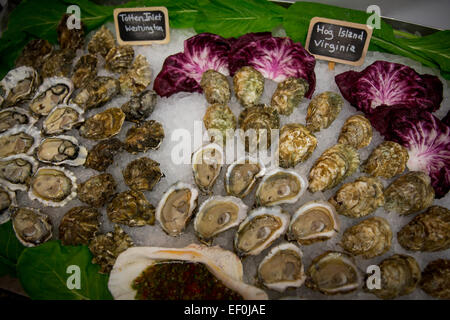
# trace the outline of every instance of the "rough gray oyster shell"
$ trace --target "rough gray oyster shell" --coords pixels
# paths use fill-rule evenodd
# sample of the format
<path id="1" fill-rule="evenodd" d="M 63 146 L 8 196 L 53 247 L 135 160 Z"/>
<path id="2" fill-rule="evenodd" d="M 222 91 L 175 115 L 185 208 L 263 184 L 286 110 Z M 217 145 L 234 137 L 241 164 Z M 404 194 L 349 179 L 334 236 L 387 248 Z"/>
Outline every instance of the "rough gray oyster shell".
<path id="1" fill-rule="evenodd" d="M 72 136 L 60 135 L 43 139 L 36 150 L 36 157 L 39 161 L 56 165 L 61 165 L 63 164 L 73 166 L 80 166 L 85 163 L 87 155 L 87 149 L 79 144 L 78 140 Z"/>
<path id="2" fill-rule="evenodd" d="M 0 134 L 8 130 L 17 126 L 26 125 L 31 126 L 38 120 L 31 116 L 29 112 L 24 109 L 16 107 L 12 107 L 10 108 L 5 108 L 0 111 Z"/>
<path id="3" fill-rule="evenodd" d="M 160 180 L 164 176 L 160 169 L 160 165 L 158 162 L 151 159 L 147 157 L 141 157 L 143 158 L 136 159 L 130 162 L 122 171 L 125 183 L 127 184 L 130 189 L 137 191 L 151 191 L 154 187 Z"/>
<path id="4" fill-rule="evenodd" d="M 151 149 L 152 150 L 158 149 L 164 138 L 164 130 L 162 124 L 154 120 L 148 120 L 135 125 L 127 131 L 126 136 L 124 143 L 124 148 L 130 153 L 135 154 L 141 152 L 146 152 Z"/>
<path id="5" fill-rule="evenodd" d="M 117 184 L 112 175 L 108 173 L 103 173 L 91 177 L 82 183 L 79 184 L 78 189 L 78 198 L 83 202 L 93 207 L 103 207 L 111 198 L 115 194 L 116 190 Z"/>
<path id="6" fill-rule="evenodd" d="M 317 139 L 304 125 L 292 123 L 293 124 L 287 124 L 282 127 L 280 131 L 279 144 L 278 151 L 279 149 L 279 165 L 284 168 L 295 167 L 298 163 L 302 163 L 308 159 L 316 148 L 317 144 Z"/>
<path id="7" fill-rule="evenodd" d="M 389 141 L 384 141 L 376 147 L 371 153 L 367 160 L 363 163 L 362 168 L 363 171 L 375 177 L 382 177 L 388 179 L 392 178 L 397 175 L 403 173 L 406 167 L 407 162 L 409 158 L 408 152 L 406 148 L 395 142 Z"/>
<path id="8" fill-rule="evenodd" d="M 96 114 L 86 120 L 79 130 L 81 136 L 88 139 L 97 140 L 104 140 L 112 137 L 118 134 L 121 129 L 125 119 L 125 115 L 120 108 L 113 107 L 105 110 L 105 111 Z"/>
<path id="9" fill-rule="evenodd" d="M 110 140 L 101 141 L 92 148 L 89 152 L 84 166 L 99 171 L 104 171 L 112 164 L 114 160 L 114 156 L 122 150 L 123 144 L 119 139 L 115 138 L 108 139 Z"/>
<path id="10" fill-rule="evenodd" d="M 17 206 L 16 196 L 14 192 L 5 187 L 0 184 L 0 225 L 10 220 L 11 212 L 12 214 L 12 209 Z"/>
<path id="11" fill-rule="evenodd" d="M 277 109 L 278 113 L 286 116 L 290 115 L 299 104 L 302 100 L 305 94 L 309 89 L 309 84 L 305 79 L 301 78 L 288 77 L 287 79 L 279 83 L 271 99 L 271 106 Z"/>
<path id="12" fill-rule="evenodd" d="M 205 114 L 203 118 L 203 122 L 207 130 L 212 142 L 224 145 L 228 139 L 232 139 L 236 128 L 236 118 L 231 110 L 228 105 L 222 104 L 211 104 L 207 109 Z"/>
<path id="13" fill-rule="evenodd" d="M 40 142 L 40 133 L 35 127 L 27 125 L 20 125 L 22 126 L 17 126 L 1 134 L 0 135 L 0 158 L 20 154 L 24 154 L 31 155 Z"/>
<path id="14" fill-rule="evenodd" d="M 111 31 L 103 25 L 93 36 L 89 42 L 87 48 L 90 53 L 94 55 L 98 53 L 105 58 L 108 53 L 115 45 L 115 39 Z"/>
<path id="15" fill-rule="evenodd" d="M 35 69 L 27 66 L 23 66 L 10 70 L 0 82 L 0 106 L 3 108 L 11 107 L 31 99 L 40 83 L 40 79 L 38 74 Z"/>
<path id="16" fill-rule="evenodd" d="M 145 56 L 139 54 L 135 59 L 133 63 L 126 72 L 119 77 L 119 80 L 122 93 L 130 92 L 134 94 L 138 94 L 144 90 L 151 84 L 152 74 L 150 66 Z"/>
<path id="17" fill-rule="evenodd" d="M 34 39 L 29 41 L 22 51 L 20 55 L 15 62 L 16 67 L 24 66 L 28 66 L 33 68 L 39 72 L 43 64 L 53 52 L 53 47 L 47 40 L 43 39 Z"/>
<path id="18" fill-rule="evenodd" d="M 264 78 L 262 74 L 258 71 L 252 67 L 248 66 L 244 66 L 237 71 L 233 77 L 234 91 L 237 98 L 243 107 L 247 108 L 247 107 L 255 105 L 259 103 L 259 100 L 262 95 L 264 88 Z"/>
<path id="19" fill-rule="evenodd" d="M 33 157 L 22 154 L 14 155 L 1 159 L 0 160 L 0 185 L 4 185 L 9 189 L 13 191 L 17 190 L 26 191 L 28 188 L 31 178 L 37 170 L 39 164 Z"/>
<path id="20" fill-rule="evenodd" d="M 97 209 L 87 206 L 77 206 L 69 210 L 63 217 L 59 226 L 59 238 L 63 245 L 88 245 L 90 241 L 94 238 L 99 231 L 99 218 L 100 214 Z"/>
<path id="21" fill-rule="evenodd" d="M 84 120 L 84 116 L 83 118 L 84 111 L 75 104 L 65 105 L 67 104 L 62 104 L 55 107 L 46 117 L 43 122 L 42 129 L 42 133 L 45 135 L 51 135 L 60 134 L 66 131 L 68 131 L 82 123 Z"/>
<path id="22" fill-rule="evenodd" d="M 420 284 L 421 289 L 431 296 L 440 299 L 450 300 L 450 260 L 446 259 L 438 259 L 429 263 L 422 272 Z"/>
<path id="23" fill-rule="evenodd" d="M 77 104 L 85 110 L 88 110 L 93 108 L 97 108 L 103 105 L 109 101 L 120 92 L 120 84 L 118 80 L 114 78 L 105 76 L 97 76 L 92 80 L 86 83 L 86 85 L 82 87 L 73 99 L 73 103 Z"/>
<path id="24" fill-rule="evenodd" d="M 71 78 L 75 87 L 75 88 L 79 88 L 83 87 L 85 83 L 92 81 L 96 77 L 97 73 L 97 63 L 98 61 L 95 55 L 90 54 L 86 54 L 79 59 L 75 65 L 73 74 Z"/>
<path id="25" fill-rule="evenodd" d="M 211 69 L 204 72 L 200 83 L 205 97 L 209 104 L 219 104 L 223 105 L 227 104 L 230 100 L 231 94 L 230 87 L 227 78 L 222 74 L 212 69 Z"/>
<path id="26" fill-rule="evenodd" d="M 146 90 L 131 97 L 131 99 L 120 107 L 127 117 L 125 119 L 128 121 L 139 123 L 139 122 L 144 121 L 151 115 L 155 107 L 157 100 L 157 95 L 155 91 L 151 90 Z"/>
<path id="27" fill-rule="evenodd" d="M 313 98 L 308 106 L 306 118 L 306 125 L 309 130 L 313 132 L 319 131 L 322 129 L 328 128 L 331 124 L 337 117 L 341 110 L 343 105 L 343 99 L 338 93 L 327 91 L 317 95 Z"/>
<path id="28" fill-rule="evenodd" d="M 134 50 L 131 46 L 127 45 L 121 46 L 116 46 L 111 49 L 108 53 L 105 58 L 105 68 L 110 71 L 116 73 L 122 73 L 126 72 L 131 65 L 134 58 Z"/>
<path id="29" fill-rule="evenodd" d="M 33 247 L 49 240 L 52 236 L 52 226 L 51 221 L 48 215 L 41 213 L 39 209 L 23 207 L 18 207 L 13 209 L 11 218 L 14 231 L 18 240 L 26 247 Z"/>
<path id="30" fill-rule="evenodd" d="M 58 37 L 58 41 L 61 49 L 69 49 L 75 51 L 78 49 L 82 49 L 84 45 L 84 23 L 80 20 L 80 28 L 75 28 L 69 29 L 68 24 L 68 20 L 73 18 L 71 14 L 64 14 L 59 23 L 57 29 Z"/>
<path id="31" fill-rule="evenodd" d="M 367 118 L 362 115 L 353 115 L 346 120 L 342 128 L 338 138 L 338 143 L 343 144 L 348 144 L 352 145 L 356 149 L 360 149 L 368 146 L 371 142 L 373 133 L 371 123 Z"/>
<path id="32" fill-rule="evenodd" d="M 126 225 L 131 227 L 135 227 L 147 225 L 153 225 L 155 221 L 155 209 L 152 204 L 149 203 L 142 192 L 131 190 L 119 193 L 114 196 L 107 206 L 107 215 L 112 222 Z"/>

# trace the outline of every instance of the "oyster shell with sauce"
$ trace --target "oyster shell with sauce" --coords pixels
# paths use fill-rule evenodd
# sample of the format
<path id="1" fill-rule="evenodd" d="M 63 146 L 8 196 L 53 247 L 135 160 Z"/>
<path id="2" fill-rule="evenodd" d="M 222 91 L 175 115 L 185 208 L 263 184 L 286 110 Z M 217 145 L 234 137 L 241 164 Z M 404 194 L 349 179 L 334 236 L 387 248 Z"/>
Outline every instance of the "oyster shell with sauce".
<path id="1" fill-rule="evenodd" d="M 92 81 L 96 77 L 97 73 L 97 65 L 98 61 L 95 55 L 87 54 L 80 57 L 80 58 L 75 65 L 73 73 L 71 79 L 75 87 L 75 88 L 79 88 L 83 87 L 85 83 Z"/>
<path id="2" fill-rule="evenodd" d="M 306 126 L 310 131 L 315 132 L 328 128 L 331 124 L 337 117 L 341 110 L 343 105 L 343 98 L 339 94 L 329 91 L 327 91 L 322 93 L 315 96 L 311 101 L 308 106 L 306 118 Z"/>
<path id="3" fill-rule="evenodd" d="M 137 124 L 129 129 L 126 134 L 126 137 L 124 143 L 124 148 L 130 153 L 135 154 L 141 152 L 146 152 L 149 150 L 157 150 L 160 146 L 165 136 L 164 131 L 162 124 L 154 120 L 149 120 Z"/>
<path id="4" fill-rule="evenodd" d="M 74 97 L 72 102 L 87 110 L 100 107 L 109 101 L 114 97 L 120 92 L 120 85 L 119 80 L 111 77 L 105 76 L 98 76 L 93 79 L 85 84 L 78 92 Z"/>
<path id="5" fill-rule="evenodd" d="M 211 69 L 204 72 L 201 80 L 200 85 L 202 88 L 204 95 L 206 99 L 209 104 L 215 104 L 226 105 L 230 101 L 231 93 L 230 87 L 226 76 L 217 71 Z"/>
<path id="6" fill-rule="evenodd" d="M 244 156 L 234 162 L 228 166 L 227 171 L 225 175 L 225 189 L 228 195 L 243 198 L 248 194 L 249 194 L 255 185 L 256 181 L 264 175 L 266 171 L 265 167 L 261 160 L 252 157 Z"/>
<path id="7" fill-rule="evenodd" d="M 94 238 L 99 231 L 100 226 L 99 221 L 100 214 L 97 209 L 87 206 L 77 206 L 69 210 L 63 217 L 59 226 L 59 238 L 63 245 L 88 245 L 90 241 Z"/>
<path id="8" fill-rule="evenodd" d="M 429 263 L 422 272 L 420 284 L 420 288 L 429 295 L 435 298 L 450 300 L 450 259 L 437 259 Z"/>
<path id="9" fill-rule="evenodd" d="M 6 157 L 19 154 L 24 154 L 31 155 L 39 144 L 40 142 L 40 133 L 34 126 L 22 125 L 21 126 L 17 126 L 1 134 L 0 135 L 0 158 Z"/>
<path id="10" fill-rule="evenodd" d="M 12 107 L 10 108 L 6 108 L 0 111 L 0 133 L 2 133 L 13 128 L 17 126 L 26 125 L 30 126 L 35 124 L 34 123 L 38 120 L 31 116 L 29 112 L 24 109 L 16 107 Z"/>
<path id="11" fill-rule="evenodd" d="M 153 225 L 155 220 L 155 209 L 152 204 L 148 201 L 143 193 L 139 191 L 129 190 L 116 194 L 107 205 L 107 215 L 112 222 L 126 225 L 132 227 L 137 227 L 147 225 Z"/>
<path id="12" fill-rule="evenodd" d="M 309 85 L 307 81 L 302 78 L 298 78 L 290 77 L 285 80 L 279 83 L 271 99 L 271 106 L 277 109 L 279 114 L 288 116 L 291 115 L 295 108 L 297 107 L 304 97 L 305 93 L 309 90 Z"/>
<path id="13" fill-rule="evenodd" d="M 60 134 L 73 128 L 84 122 L 84 116 L 83 118 L 84 111 L 75 104 L 66 105 L 68 104 L 62 104 L 55 107 L 47 116 L 43 121 L 42 132 L 45 135 L 53 135 Z"/>
<path id="14" fill-rule="evenodd" d="M 228 105 L 215 103 L 211 105 L 207 108 L 206 112 L 203 118 L 203 122 L 206 129 L 212 141 L 221 145 L 225 144 L 227 140 L 233 139 L 234 132 L 236 128 L 236 118 L 231 110 Z"/>
<path id="15" fill-rule="evenodd" d="M 57 105 L 61 104 L 65 104 L 68 100 L 74 88 L 72 81 L 70 79 L 63 77 L 53 77 L 49 78 L 46 78 L 36 92 L 29 106 L 32 113 L 37 116 L 45 116 L 49 114 Z"/>
<path id="16" fill-rule="evenodd" d="M 363 171 L 375 177 L 382 177 L 386 179 L 389 179 L 404 172 L 409 157 L 407 149 L 396 142 L 388 141 L 384 141 L 376 147 L 371 153 L 367 160 L 363 163 L 362 168 Z"/>
<path id="17" fill-rule="evenodd" d="M 110 30 L 103 25 L 100 29 L 98 29 L 89 42 L 87 48 L 90 54 L 99 54 L 105 58 L 108 53 L 115 45 L 115 40 L 114 36 Z"/>
<path id="18" fill-rule="evenodd" d="M 262 74 L 251 66 L 244 66 L 237 71 L 233 77 L 234 91 L 237 98 L 241 105 L 245 108 L 258 104 L 261 97 L 263 93 L 265 80 Z"/>
<path id="19" fill-rule="evenodd" d="M 124 168 L 122 172 L 125 182 L 130 189 L 137 191 L 151 191 L 164 175 L 161 171 L 159 163 L 147 157 L 142 157 L 132 161 Z"/>
<path id="20" fill-rule="evenodd" d="M 12 210 L 11 218 L 14 231 L 18 240 L 26 247 L 33 247 L 48 241 L 52 236 L 52 226 L 51 221 L 48 215 L 42 213 L 39 209 L 24 207 L 17 207 Z"/>
<path id="21" fill-rule="evenodd" d="M 125 73 L 121 75 L 119 79 L 121 91 L 123 93 L 130 93 L 137 94 L 143 91 L 151 84 L 152 74 L 150 66 L 145 56 L 139 54 L 135 59 L 133 63 L 129 69 Z"/>
<path id="22" fill-rule="evenodd" d="M 112 138 L 107 140 L 101 141 L 91 148 L 89 152 L 84 166 L 98 171 L 104 171 L 112 164 L 114 160 L 114 156 L 122 150 L 123 146 L 122 142 L 116 138 Z"/>
<path id="23" fill-rule="evenodd" d="M 39 163 L 33 157 L 22 154 L 14 155 L 1 159 L 0 160 L 0 185 L 2 185 L 13 191 L 18 190 L 23 191 L 27 190 L 32 176 L 34 175 L 37 170 Z"/>
<path id="24" fill-rule="evenodd" d="M 98 140 L 102 140 L 110 138 L 118 134 L 121 129 L 125 119 L 125 115 L 120 108 L 113 107 L 105 110 L 105 111 L 96 114 L 86 120 L 79 130 L 81 136 L 87 139 Z"/>
<path id="25" fill-rule="evenodd" d="M 126 120 L 129 121 L 138 123 L 147 119 L 152 113 L 156 105 L 157 99 L 157 95 L 155 91 L 151 90 L 146 90 L 131 97 L 130 100 L 121 106 L 122 111 L 126 114 Z"/>
<path id="26" fill-rule="evenodd" d="M 211 192 L 216 180 L 219 175 L 224 162 L 224 156 L 222 147 L 214 143 L 203 146 L 193 153 L 191 159 L 192 165 L 192 169 L 195 182 L 200 191 L 207 194 Z"/>
<path id="27" fill-rule="evenodd" d="M 343 144 L 348 144 L 352 146 L 356 149 L 360 149 L 368 146 L 372 139 L 373 132 L 372 127 L 370 122 L 367 118 L 362 115 L 353 115 L 346 120 L 340 132 L 338 139 L 338 143 Z"/>
<path id="28" fill-rule="evenodd" d="M 131 46 L 127 45 L 119 45 L 121 46 L 116 46 L 110 49 L 107 54 L 105 58 L 105 68 L 110 71 L 116 73 L 122 73 L 126 72 L 131 65 L 134 58 L 134 50 Z"/>
<path id="29" fill-rule="evenodd" d="M 0 82 L 0 106 L 3 108 L 14 106 L 31 99 L 40 83 L 40 79 L 38 74 L 35 69 L 27 66 L 23 66 L 10 70 Z"/>
<path id="30" fill-rule="evenodd" d="M 16 207 L 17 207 L 16 195 L 14 191 L 12 191 L 5 187 L 0 184 L 0 225 L 9 221 L 12 213 L 12 209 Z"/>
<path id="31" fill-rule="evenodd" d="M 282 168 L 294 167 L 299 163 L 306 161 L 311 155 L 316 148 L 317 144 L 317 139 L 304 125 L 292 123 L 283 126 L 280 131 L 279 144 L 279 163 Z"/>
<path id="32" fill-rule="evenodd" d="M 110 173 L 103 173 L 91 177 L 82 183 L 79 184 L 78 189 L 78 198 L 83 202 L 93 207 L 103 207 L 112 197 L 115 193 L 117 184 L 113 177 Z"/>
<path id="33" fill-rule="evenodd" d="M 77 139 L 71 136 L 61 135 L 43 139 L 36 150 L 36 156 L 39 161 L 56 165 L 82 166 L 85 163 L 87 155 L 87 149 L 83 146 L 80 145 Z"/>

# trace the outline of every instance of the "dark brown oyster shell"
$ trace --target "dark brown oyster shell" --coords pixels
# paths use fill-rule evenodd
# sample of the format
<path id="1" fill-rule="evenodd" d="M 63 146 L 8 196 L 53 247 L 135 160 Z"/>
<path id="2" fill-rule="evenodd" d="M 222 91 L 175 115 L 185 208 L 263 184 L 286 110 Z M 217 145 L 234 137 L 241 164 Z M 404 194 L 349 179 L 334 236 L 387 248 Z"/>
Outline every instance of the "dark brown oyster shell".
<path id="1" fill-rule="evenodd" d="M 98 53 L 105 58 L 108 53 L 115 45 L 115 39 L 111 31 L 103 25 L 93 36 L 91 40 L 89 41 L 88 45 L 88 49 L 89 53 L 94 54 L 94 55 Z"/>
<path id="2" fill-rule="evenodd" d="M 40 73 L 41 68 L 47 58 L 51 55 L 53 51 L 53 47 L 47 40 L 43 39 L 34 39 L 29 41 L 22 51 L 21 55 L 16 59 L 15 63 L 16 67 L 23 66 L 28 66 L 32 67 Z"/>
<path id="3" fill-rule="evenodd" d="M 118 80 L 114 78 L 105 76 L 97 76 L 83 86 L 72 101 L 84 109 L 87 110 L 100 107 L 109 101 L 120 92 L 120 84 Z"/>
<path id="4" fill-rule="evenodd" d="M 155 91 L 151 90 L 146 90 L 136 95 L 132 96 L 130 100 L 121 106 L 122 111 L 124 112 L 126 116 L 125 120 L 138 123 L 147 119 L 152 113 L 156 104 L 157 100 L 157 95 Z"/>
<path id="5" fill-rule="evenodd" d="M 107 206 L 107 215 L 112 222 L 122 224 L 133 227 L 148 225 L 153 225 L 155 221 L 155 207 L 149 202 L 148 202 L 143 193 L 139 191 L 131 190 L 119 193 L 114 196 Z"/>
<path id="6" fill-rule="evenodd" d="M 125 149 L 129 152 L 133 154 L 140 152 L 145 152 L 151 149 L 153 150 L 158 149 L 164 138 L 164 130 L 162 125 L 158 122 L 154 120 L 149 120 L 136 125 L 128 130 L 125 140 Z"/>
<path id="7" fill-rule="evenodd" d="M 88 245 L 89 243 L 95 236 L 99 230 L 99 212 L 94 208 L 86 206 L 78 206 L 69 210 L 62 219 L 59 226 L 59 237 L 63 245 Z"/>
<path id="8" fill-rule="evenodd" d="M 134 50 L 131 46 L 127 45 L 117 46 L 112 48 L 108 53 L 105 58 L 105 68 L 110 71 L 116 73 L 123 73 L 127 71 L 131 65 L 133 61 L 134 57 Z"/>
<path id="9" fill-rule="evenodd" d="M 72 19 L 70 14 L 64 14 L 59 23 L 57 29 L 58 37 L 58 41 L 61 49 L 70 49 L 74 51 L 83 48 L 84 42 L 84 24 L 81 20 L 79 29 L 75 28 L 69 29 L 67 24 L 70 17 Z"/>
<path id="10" fill-rule="evenodd" d="M 93 147 L 89 152 L 84 166 L 99 171 L 104 171 L 112 164 L 114 160 L 114 156 L 121 151 L 123 144 L 119 139 L 115 138 L 111 138 L 111 139 L 100 142 Z"/>
<path id="11" fill-rule="evenodd" d="M 87 180 L 79 185 L 78 190 L 78 197 L 81 201 L 86 203 L 91 206 L 96 207 L 100 207 L 104 206 L 109 199 L 115 194 L 117 184 L 116 183 L 112 175 L 108 173 L 103 173 L 92 177 Z"/>
<path id="12" fill-rule="evenodd" d="M 421 289 L 431 296 L 436 298 L 450 300 L 450 260 L 446 259 L 439 259 L 431 262 L 426 266 L 422 273 L 422 277 L 420 283 Z"/>
<path id="13" fill-rule="evenodd" d="M 68 49 L 60 50 L 54 51 L 52 55 L 47 59 L 45 61 L 41 69 L 40 75 L 44 78 L 57 76 L 62 77 L 69 77 L 72 67 L 72 62 L 76 55 L 75 51 Z"/>
<path id="14" fill-rule="evenodd" d="M 118 134 L 122 127 L 123 123 L 125 119 L 125 115 L 120 108 L 113 107 L 105 110 L 105 111 L 96 114 L 86 120 L 79 130 L 81 136 L 88 139 L 97 140 L 104 140 L 112 137 Z"/>
<path id="15" fill-rule="evenodd" d="M 81 57 L 77 62 L 74 68 L 74 72 L 72 76 L 72 81 L 75 87 L 76 88 L 80 88 L 91 81 L 96 77 L 97 71 L 97 59 L 95 55 L 88 54 Z"/>
<path id="16" fill-rule="evenodd" d="M 122 171 L 125 183 L 133 190 L 138 191 L 151 191 L 164 175 L 161 172 L 159 163 L 147 157 L 143 157 L 132 161 L 127 165 L 123 171 Z"/>

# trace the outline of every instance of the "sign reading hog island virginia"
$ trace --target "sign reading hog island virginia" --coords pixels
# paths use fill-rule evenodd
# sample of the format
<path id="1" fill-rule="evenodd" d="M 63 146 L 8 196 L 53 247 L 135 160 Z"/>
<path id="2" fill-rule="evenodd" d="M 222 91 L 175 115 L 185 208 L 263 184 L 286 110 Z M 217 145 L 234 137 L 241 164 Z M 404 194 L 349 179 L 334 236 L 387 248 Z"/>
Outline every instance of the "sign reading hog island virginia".
<path id="1" fill-rule="evenodd" d="M 114 10 L 114 16 L 117 41 L 120 45 L 137 45 L 160 44 L 168 43 L 170 40 L 169 23 L 167 7 L 147 7 L 145 8 L 119 8 Z"/>
<path id="2" fill-rule="evenodd" d="M 337 20 L 318 17 L 314 17 L 310 23 L 309 29 L 306 42 L 306 49 L 318 59 L 348 64 L 357 66 L 363 64 L 369 45 L 372 32 L 372 28 L 364 24 L 360 24 Z"/>

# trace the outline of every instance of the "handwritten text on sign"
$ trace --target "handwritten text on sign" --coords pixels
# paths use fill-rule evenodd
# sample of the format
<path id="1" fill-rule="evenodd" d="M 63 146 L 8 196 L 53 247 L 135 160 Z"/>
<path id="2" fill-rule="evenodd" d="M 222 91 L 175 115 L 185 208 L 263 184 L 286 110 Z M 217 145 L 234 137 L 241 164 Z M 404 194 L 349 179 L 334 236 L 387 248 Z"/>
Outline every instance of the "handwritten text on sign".
<path id="1" fill-rule="evenodd" d="M 355 65 L 361 65 L 364 60 L 370 40 L 372 29 L 365 25 L 336 20 L 315 17 L 311 21 L 306 44 L 306 49 L 317 58 L 319 59 Z"/>

